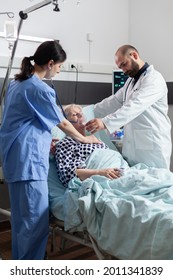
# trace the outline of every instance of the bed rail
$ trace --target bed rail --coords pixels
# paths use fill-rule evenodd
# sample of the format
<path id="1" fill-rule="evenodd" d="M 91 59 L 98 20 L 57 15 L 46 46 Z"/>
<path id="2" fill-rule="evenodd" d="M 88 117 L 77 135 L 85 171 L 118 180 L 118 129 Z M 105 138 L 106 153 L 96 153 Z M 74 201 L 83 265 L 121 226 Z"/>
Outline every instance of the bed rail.
<path id="1" fill-rule="evenodd" d="M 101 250 L 97 245 L 96 241 L 93 239 L 86 229 L 84 229 L 80 231 L 65 231 L 64 228 L 64 222 L 53 217 L 53 218 L 50 219 L 50 233 L 52 237 L 51 243 L 52 242 L 51 246 L 51 250 L 54 252 L 56 252 L 57 248 L 56 243 L 56 235 L 59 235 L 61 238 L 60 250 L 64 250 L 65 248 L 65 240 L 70 240 L 74 242 L 78 243 L 91 248 L 93 249 L 96 255 L 99 260 L 112 259 L 112 256 L 102 251 Z"/>

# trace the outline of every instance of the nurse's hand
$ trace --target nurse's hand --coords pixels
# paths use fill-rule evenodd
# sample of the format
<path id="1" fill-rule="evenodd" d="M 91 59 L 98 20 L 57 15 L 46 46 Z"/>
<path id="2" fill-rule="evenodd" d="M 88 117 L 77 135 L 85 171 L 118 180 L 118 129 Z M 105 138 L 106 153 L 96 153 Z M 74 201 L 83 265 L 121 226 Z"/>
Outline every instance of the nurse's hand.
<path id="1" fill-rule="evenodd" d="M 56 143 L 60 140 L 56 138 L 57 139 L 53 138 L 51 144 L 50 151 L 54 156 L 56 149 Z"/>
<path id="2" fill-rule="evenodd" d="M 102 143 L 101 141 L 97 139 L 94 135 L 85 136 L 84 133 L 80 133 L 68 120 L 64 118 L 62 122 L 57 125 L 63 132 L 77 141 L 78 141 L 82 143 Z"/>
<path id="3" fill-rule="evenodd" d="M 97 137 L 96 139 L 95 135 L 91 134 L 93 135 L 85 136 L 85 142 L 82 143 L 89 143 L 94 144 L 92 143 L 100 144 L 104 142 L 101 142 Z"/>
<path id="4" fill-rule="evenodd" d="M 106 128 L 102 120 L 98 118 L 94 118 L 96 119 L 93 119 L 86 123 L 85 128 L 88 132 L 94 133 L 100 130 L 104 130 Z"/>

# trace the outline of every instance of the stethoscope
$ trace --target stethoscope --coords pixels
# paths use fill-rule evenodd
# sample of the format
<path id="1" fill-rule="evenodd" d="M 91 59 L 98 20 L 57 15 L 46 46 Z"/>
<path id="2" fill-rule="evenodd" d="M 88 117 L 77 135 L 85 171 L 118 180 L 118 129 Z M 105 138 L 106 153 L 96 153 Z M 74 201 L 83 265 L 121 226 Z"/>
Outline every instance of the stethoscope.
<path id="1" fill-rule="evenodd" d="M 135 83 L 134 80 L 134 78 L 131 78 L 127 85 L 126 89 L 125 90 L 123 101 L 123 103 L 126 101 L 127 93 L 128 90 L 130 85 L 133 81 L 134 82 L 133 87 L 135 85 L 137 81 L 135 81 Z M 146 70 L 142 73 L 140 74 L 143 74 L 144 77 L 146 75 L 148 66 L 147 66 Z M 134 91 L 137 91 L 139 89 L 137 88 L 136 87 Z"/>
<path id="2" fill-rule="evenodd" d="M 55 86 L 52 79 L 51 80 L 51 86 L 54 90 L 56 95 L 56 100 L 61 109 L 62 113 L 67 120 L 67 117 L 64 110 L 62 105 L 59 99 L 57 92 L 55 88 Z M 78 119 L 77 121 L 68 121 L 73 124 L 78 123 Z"/>
<path id="3" fill-rule="evenodd" d="M 128 83 L 127 87 L 126 87 L 123 99 L 123 104 L 126 100 L 127 92 L 129 87 L 133 80 L 133 79 L 132 77 Z"/>
<path id="4" fill-rule="evenodd" d="M 61 109 L 62 112 L 65 118 L 67 119 L 67 117 L 65 113 L 61 103 L 59 99 L 58 95 L 56 91 L 55 86 L 52 79 L 51 80 L 51 86 L 54 90 L 56 95 L 56 100 Z"/>

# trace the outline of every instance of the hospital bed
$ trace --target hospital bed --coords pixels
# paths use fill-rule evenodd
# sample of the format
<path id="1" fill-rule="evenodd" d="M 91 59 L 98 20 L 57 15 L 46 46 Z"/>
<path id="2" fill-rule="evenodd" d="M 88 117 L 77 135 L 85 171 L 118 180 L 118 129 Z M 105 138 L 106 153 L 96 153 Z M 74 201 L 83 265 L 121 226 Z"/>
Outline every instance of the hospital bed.
<path id="1" fill-rule="evenodd" d="M 52 233 L 54 238 L 57 233 L 63 238 L 72 240 L 93 248 L 96 254 L 99 259 L 111 258 L 128 260 L 129 259 L 173 259 L 173 173 L 165 169 L 149 168 L 143 164 L 138 164 L 130 168 L 127 163 L 116 149 L 105 132 L 101 132 L 98 136 L 112 149 L 104 151 L 104 156 L 96 150 L 90 156 L 86 163 L 88 168 L 120 167 L 124 168 L 124 174 L 120 179 L 112 180 L 97 175 L 80 182 L 79 178 L 74 178 L 70 181 L 67 190 L 63 187 L 57 175 L 54 158 L 50 158 L 50 167 L 48 179 L 50 210 L 54 218 L 54 222 L 52 226 Z M 93 106 L 88 106 L 83 109 L 88 120 L 93 118 Z M 53 132 L 53 137 L 58 137 L 62 138 L 61 132 L 56 129 Z M 55 237 L 52 242 L 55 243 Z"/>
<path id="2" fill-rule="evenodd" d="M 84 246 L 86 246 L 92 249 L 99 260 L 108 259 L 115 259 L 115 257 L 114 257 L 109 254 L 105 252 L 100 248 L 98 247 L 97 243 L 88 232 L 86 228 L 75 228 L 71 230 L 67 231 L 64 228 L 64 221 L 56 218 L 52 215 L 50 219 L 50 230 L 49 230 L 51 237 L 51 251 L 55 254 L 58 252 L 63 253 L 64 250 L 68 249 L 71 244 L 71 242 L 77 244 L 75 243 L 80 244 Z M 58 243 L 56 238 L 57 236 L 61 239 L 59 245 L 57 245 Z"/>

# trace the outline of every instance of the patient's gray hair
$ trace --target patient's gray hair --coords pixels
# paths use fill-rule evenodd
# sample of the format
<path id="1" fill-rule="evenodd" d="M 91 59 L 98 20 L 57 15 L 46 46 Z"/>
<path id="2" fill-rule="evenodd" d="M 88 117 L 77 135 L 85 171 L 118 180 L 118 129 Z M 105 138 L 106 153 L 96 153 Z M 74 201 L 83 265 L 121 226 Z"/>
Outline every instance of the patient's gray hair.
<path id="1" fill-rule="evenodd" d="M 71 105 L 67 105 L 65 108 L 64 106 L 64 111 L 67 117 L 68 117 L 69 113 L 74 109 L 72 108 L 77 108 L 81 110 L 82 113 L 82 107 L 79 105 L 74 104 L 70 104 Z"/>

